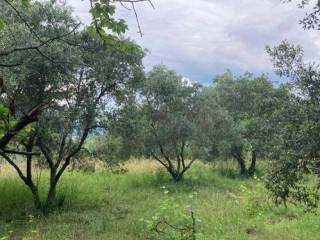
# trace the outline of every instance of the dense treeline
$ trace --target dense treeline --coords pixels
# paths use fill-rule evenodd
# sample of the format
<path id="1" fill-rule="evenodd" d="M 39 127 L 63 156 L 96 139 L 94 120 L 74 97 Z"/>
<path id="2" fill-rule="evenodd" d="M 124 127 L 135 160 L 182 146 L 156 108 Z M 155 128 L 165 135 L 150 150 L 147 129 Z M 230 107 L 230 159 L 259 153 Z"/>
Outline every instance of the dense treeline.
<path id="1" fill-rule="evenodd" d="M 248 74 L 235 79 L 230 72 L 216 77 L 211 86 L 204 86 L 191 82 L 162 66 L 157 66 L 148 74 L 137 96 L 127 104 L 120 106 L 111 124 L 113 130 L 109 134 L 125 140 L 120 146 L 127 150 L 134 144 L 139 143 L 139 149 L 145 150 L 141 153 L 158 161 L 165 167 L 175 180 L 180 180 L 184 172 L 191 167 L 192 162 L 196 159 L 204 161 L 212 161 L 217 158 L 228 159 L 234 158 L 238 163 L 241 174 L 249 176 L 253 175 L 255 171 L 257 158 L 266 159 L 272 150 L 273 139 L 277 134 L 274 121 L 274 116 L 281 108 L 290 96 L 290 90 L 285 86 L 275 87 L 269 79 L 265 76 L 255 78 Z M 131 142 L 126 140 L 130 135 Z M 133 155 L 133 152 L 126 156 Z"/>
<path id="2" fill-rule="evenodd" d="M 284 42 L 274 48 L 267 48 L 279 75 L 288 77 L 291 81 L 277 86 L 265 74 L 257 77 L 248 74 L 236 77 L 230 71 L 215 77 L 210 85 L 205 86 L 187 79 L 164 66 L 155 66 L 152 71 L 145 74 L 142 63 L 144 52 L 137 44 L 120 36 L 102 36 L 98 26 L 81 27 L 69 9 L 51 2 L 35 2 L 26 7 L 18 0 L 11 3 L 0 2 L 5 25 L 0 33 L 0 61 L 1 71 L 0 80 L 1 100 L 0 111 L 1 123 L 0 154 L 16 171 L 21 179 L 30 189 L 34 198 L 35 207 L 41 209 L 61 204 L 56 191 L 59 180 L 70 164 L 87 155 L 116 164 L 133 156 L 151 158 L 160 163 L 168 172 L 174 181 L 180 181 L 195 161 L 211 162 L 217 160 L 236 161 L 243 176 L 250 177 L 255 175 L 257 164 L 263 161 L 267 167 L 266 186 L 274 195 L 276 204 L 294 199 L 304 204 L 308 210 L 317 207 L 319 198 L 320 138 L 319 105 L 320 87 L 319 80 L 320 74 L 318 65 L 303 62 L 303 50 Z M 38 187 L 34 182 L 33 171 L 37 161 L 50 170 L 48 194 L 44 202 L 40 199 Z M 113 22 L 108 29 L 116 33 L 123 32 L 123 23 Z M 21 155 L 25 166 L 14 160 L 14 155 Z M 311 185 L 309 179 L 316 179 L 316 183 Z"/>

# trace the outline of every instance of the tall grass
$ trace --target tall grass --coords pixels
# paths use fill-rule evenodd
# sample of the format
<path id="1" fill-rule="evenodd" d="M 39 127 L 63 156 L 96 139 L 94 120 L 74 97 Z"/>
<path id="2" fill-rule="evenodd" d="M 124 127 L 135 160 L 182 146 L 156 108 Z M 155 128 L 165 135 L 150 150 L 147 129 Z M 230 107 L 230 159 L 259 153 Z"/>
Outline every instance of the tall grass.
<path id="1" fill-rule="evenodd" d="M 237 166 L 229 163 L 219 163 L 211 165 L 197 163 L 187 172 L 183 181 L 179 183 L 172 182 L 168 174 L 156 163 L 152 161 L 135 159 L 125 164 L 129 171 L 125 174 L 116 175 L 99 168 L 95 173 L 71 172 L 66 172 L 62 179 L 58 189 L 59 195 L 65 198 L 63 207 L 46 216 L 38 215 L 33 209 L 32 197 L 28 190 L 8 166 L 1 166 L 0 174 L 0 239 L 43 239 L 47 240 L 66 239 L 88 240 L 93 239 L 127 240 L 140 240 L 149 239 L 152 235 L 145 224 L 139 219 L 150 219 L 157 210 L 160 204 L 168 197 L 174 197 L 181 207 L 191 204 L 197 219 L 197 231 L 201 232 L 204 239 L 319 239 L 318 234 L 320 230 L 319 216 L 304 213 L 301 209 L 290 205 L 288 209 L 273 206 L 261 182 L 256 179 L 249 179 L 239 176 Z M 43 197 L 46 192 L 48 172 L 42 171 L 39 185 Z M 196 192 L 196 197 L 190 198 Z"/>

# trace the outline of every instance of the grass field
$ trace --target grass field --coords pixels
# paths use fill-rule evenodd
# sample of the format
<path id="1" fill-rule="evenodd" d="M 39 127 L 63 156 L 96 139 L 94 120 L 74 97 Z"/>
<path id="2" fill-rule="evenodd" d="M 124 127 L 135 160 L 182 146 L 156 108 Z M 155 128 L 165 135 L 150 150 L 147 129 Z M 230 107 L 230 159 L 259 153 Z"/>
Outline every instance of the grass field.
<path id="1" fill-rule="evenodd" d="M 259 179 L 246 179 L 238 176 L 236 168 L 232 166 L 211 166 L 198 163 L 187 173 L 183 182 L 174 184 L 165 173 L 155 164 L 147 161 L 134 161 L 127 163 L 128 173 L 116 175 L 104 170 L 100 170 L 94 173 L 68 172 L 63 178 L 59 186 L 59 194 L 65 198 L 62 208 L 45 216 L 37 214 L 33 210 L 32 198 L 28 190 L 8 166 L 1 166 L 0 171 L 0 239 L 42 239 L 46 240 L 69 239 L 85 240 L 96 239 L 129 240 L 162 239 L 153 234 L 147 226 L 145 220 L 151 219 L 159 209 L 159 205 L 169 198 L 173 198 L 181 207 L 181 211 L 188 211 L 191 207 L 197 219 L 196 224 L 196 230 L 199 234 L 198 239 L 228 239 L 237 240 L 248 239 L 271 240 L 302 239 L 307 240 L 320 239 L 320 217 L 314 214 L 304 213 L 302 209 L 289 205 L 289 209 L 274 206 L 263 186 Z M 41 190 L 45 189 L 46 185 L 45 178 L 47 173 L 43 172 L 41 176 Z"/>

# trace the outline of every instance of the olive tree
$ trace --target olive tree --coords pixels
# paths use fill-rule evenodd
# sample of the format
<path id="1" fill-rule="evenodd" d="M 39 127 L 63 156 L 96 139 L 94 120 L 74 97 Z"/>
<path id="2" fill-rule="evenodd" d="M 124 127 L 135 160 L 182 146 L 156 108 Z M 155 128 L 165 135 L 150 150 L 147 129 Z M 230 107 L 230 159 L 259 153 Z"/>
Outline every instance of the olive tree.
<path id="1" fill-rule="evenodd" d="M 282 87 L 274 87 L 271 81 L 264 76 L 253 78 L 249 73 L 238 78 L 234 78 L 230 71 L 228 73 L 216 77 L 212 86 L 207 91 L 214 96 L 212 101 L 216 101 L 228 111 L 233 121 L 233 128 L 229 140 L 229 148 L 225 148 L 227 154 L 235 158 L 239 165 L 241 174 L 246 175 L 253 175 L 256 169 L 256 164 L 257 158 L 265 158 L 269 152 L 275 132 L 273 126 L 272 115 L 286 98 L 286 88 Z M 245 152 L 249 153 L 250 159 L 249 167 L 246 165 Z"/>
<path id="2" fill-rule="evenodd" d="M 279 139 L 273 160 L 273 167 L 268 176 L 267 186 L 272 192 L 278 201 L 286 203 L 287 199 L 294 199 L 305 205 L 309 209 L 317 206 L 319 199 L 319 183 L 313 185 L 304 181 L 305 176 L 313 174 L 319 177 L 320 157 L 319 153 L 320 151 L 319 132 L 320 126 L 319 122 L 320 110 L 320 103 L 319 99 L 320 87 L 319 83 L 320 73 L 318 65 L 314 63 L 309 63 L 304 61 L 302 47 L 290 45 L 288 42 L 282 42 L 279 46 L 272 48 L 267 46 L 267 50 L 271 57 L 276 70 L 279 75 L 288 77 L 292 86 L 292 96 L 277 116 L 279 124 L 277 128 Z"/>
<path id="3" fill-rule="evenodd" d="M 57 42 L 63 42 L 72 46 L 79 45 L 76 38 L 71 38 L 81 24 L 73 19 L 58 19 L 54 16 L 55 12 L 47 8 L 49 1 L 11 0 L 4 0 L 0 2 L 1 13 L 0 20 L 0 69 L 13 68 L 20 66 L 29 61 L 32 61 L 34 57 L 38 55 L 50 60 L 52 62 L 58 62 L 53 55 L 46 53 L 44 49 Z M 127 29 L 127 25 L 123 19 L 118 20 L 114 17 L 117 3 L 128 8 L 125 4 L 129 4 L 136 14 L 135 7 L 136 0 L 117 0 L 111 1 L 107 0 L 87 0 L 90 4 L 90 12 L 92 16 L 92 24 L 86 28 L 91 36 L 101 39 L 105 44 L 124 52 L 128 50 L 128 45 L 123 44 L 119 44 L 119 35 L 123 34 Z M 32 123 L 37 121 L 40 114 L 48 108 L 48 103 L 44 102 L 23 112 L 19 112 L 14 103 L 14 95 L 5 95 L 7 79 L 0 73 L 1 116 L 0 141 L 0 150 L 8 152 L 8 150 L 4 150 L 9 142 L 16 137 L 19 133 L 27 130 L 26 128 Z M 55 7 L 62 3 L 54 0 L 49 3 Z M 148 2 L 153 6 L 150 0 L 143 0 L 137 2 Z M 141 34 L 140 24 L 137 17 L 138 28 Z M 69 11 L 65 7 L 63 11 Z"/>
<path id="4" fill-rule="evenodd" d="M 87 32 L 75 32 L 72 38 L 77 40 L 77 44 L 70 46 L 69 42 L 61 41 L 48 45 L 42 49 L 45 55 L 35 55 L 33 60 L 25 63 L 21 66 L 7 70 L 6 75 L 8 80 L 8 92 L 15 93 L 15 103 L 22 111 L 43 102 L 48 102 L 50 108 L 38 117 L 38 122 L 34 124 L 32 129 L 27 136 L 17 143 L 17 150 L 24 149 L 26 153 L 26 168 L 25 173 L 21 168 L 7 153 L 1 152 L 2 156 L 14 167 L 20 177 L 32 192 L 36 208 L 50 207 L 57 205 L 56 187 L 64 172 L 81 149 L 91 130 L 99 126 L 98 117 L 106 108 L 111 98 L 118 95 L 125 89 L 128 82 L 134 81 L 137 74 L 141 74 L 141 61 L 144 54 L 140 47 L 127 40 L 119 40 L 118 44 L 125 46 L 127 52 L 120 51 L 105 44 L 102 40 L 91 37 Z M 37 187 L 34 183 L 32 173 L 35 151 L 40 151 L 50 171 L 49 189 L 45 202 L 41 202 Z M 50 21 L 74 22 L 71 12 L 64 8 L 49 4 L 44 6 L 47 12 L 52 12 Z M 38 11 L 36 15 L 40 25 L 45 19 L 38 17 L 42 15 Z M 63 29 L 68 25 L 55 23 Z M 44 31 L 52 31 L 47 26 Z"/>
<path id="5" fill-rule="evenodd" d="M 51 70 L 55 75 L 57 66 L 61 66 L 62 61 L 67 62 L 73 60 L 65 58 L 63 59 L 55 56 L 58 51 L 53 51 L 49 53 L 47 50 L 52 48 L 53 45 L 70 40 L 69 48 L 72 49 L 71 44 L 74 40 L 70 36 L 76 32 L 79 26 L 77 21 L 69 17 L 62 17 L 61 11 L 54 7 L 48 8 L 48 3 L 38 4 L 32 4 L 29 8 L 25 9 L 21 3 L 17 1 L 1 1 L 0 6 L 5 27 L 0 32 L 0 62 L 1 114 L 6 117 L 1 118 L 0 148 L 4 151 L 9 142 L 12 140 L 31 123 L 37 121 L 38 117 L 44 110 L 48 108 L 49 97 L 40 102 L 30 104 L 28 108 L 20 106 L 16 101 L 17 92 L 22 90 L 17 88 L 13 92 L 13 78 L 15 81 L 15 86 L 20 85 L 16 83 L 24 80 L 26 74 L 24 69 L 27 65 L 40 58 L 49 61 L 56 67 Z M 65 8 L 63 11 L 69 11 Z"/>
<path id="6" fill-rule="evenodd" d="M 159 162 L 170 174 L 175 181 L 181 180 L 184 174 L 191 166 L 195 159 L 187 159 L 186 151 L 192 141 L 195 115 L 194 100 L 199 91 L 200 85 L 184 82 L 183 79 L 174 72 L 167 69 L 163 66 L 157 66 L 149 73 L 142 90 L 143 100 L 141 110 L 144 117 L 144 145 L 147 153 Z"/>
<path id="7" fill-rule="evenodd" d="M 152 71 L 148 73 L 145 82 L 142 87 L 141 94 L 137 102 L 138 120 L 140 128 L 140 134 L 138 135 L 142 140 L 145 154 L 157 160 L 168 172 L 175 181 L 181 181 L 185 173 L 199 156 L 199 149 L 205 150 L 206 143 L 203 132 L 209 129 L 216 131 L 211 131 L 213 139 L 222 133 L 225 128 L 221 127 L 226 122 L 226 116 L 224 111 L 217 107 L 207 107 L 205 99 L 201 96 L 202 86 L 185 79 L 163 66 L 156 66 Z M 207 113 L 213 110 L 214 114 Z"/>

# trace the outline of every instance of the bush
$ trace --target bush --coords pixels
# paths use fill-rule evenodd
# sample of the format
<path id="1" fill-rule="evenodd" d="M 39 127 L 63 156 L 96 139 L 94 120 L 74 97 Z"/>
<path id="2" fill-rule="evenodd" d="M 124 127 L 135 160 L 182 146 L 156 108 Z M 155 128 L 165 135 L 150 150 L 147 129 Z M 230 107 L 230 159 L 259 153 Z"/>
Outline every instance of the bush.
<path id="1" fill-rule="evenodd" d="M 77 155 L 71 160 L 71 163 L 69 167 L 69 171 L 79 171 L 87 173 L 91 173 L 95 172 L 95 160 L 90 152 L 85 148 L 83 148 L 83 149 L 79 151 Z"/>
<path id="2" fill-rule="evenodd" d="M 105 167 L 109 169 L 113 173 L 123 173 L 127 172 L 122 163 L 125 160 L 129 157 L 124 153 L 123 144 L 121 137 L 116 137 L 111 135 L 109 136 L 97 136 L 91 139 L 86 146 L 91 156 L 92 157 L 105 163 Z"/>
<path id="3" fill-rule="evenodd" d="M 268 174 L 266 180 L 266 187 L 271 193 L 274 199 L 275 205 L 284 204 L 287 208 L 287 202 L 289 201 L 296 205 L 298 204 L 302 206 L 306 211 L 314 211 L 318 208 L 319 204 L 320 195 L 319 194 L 320 184 L 318 176 L 314 173 L 305 171 L 305 164 L 300 163 L 302 162 L 285 160 L 284 161 L 278 162 L 272 165 L 271 169 Z"/>

